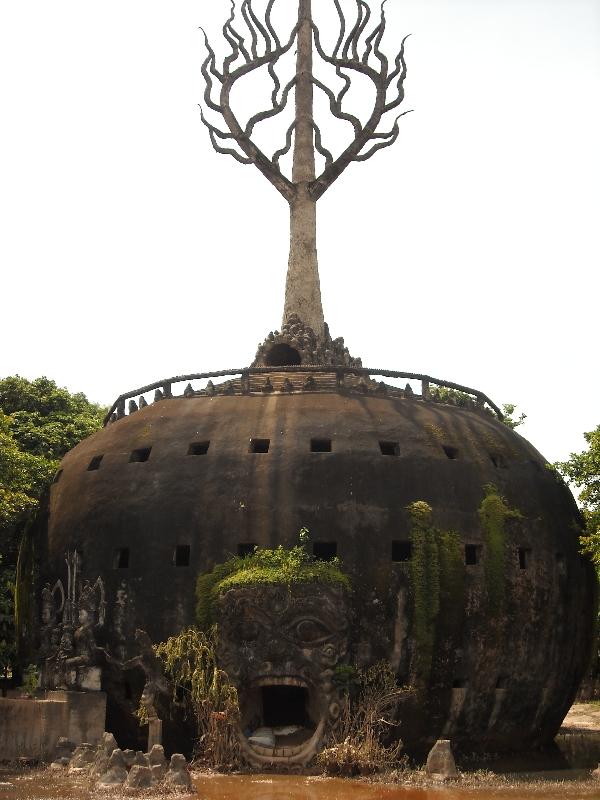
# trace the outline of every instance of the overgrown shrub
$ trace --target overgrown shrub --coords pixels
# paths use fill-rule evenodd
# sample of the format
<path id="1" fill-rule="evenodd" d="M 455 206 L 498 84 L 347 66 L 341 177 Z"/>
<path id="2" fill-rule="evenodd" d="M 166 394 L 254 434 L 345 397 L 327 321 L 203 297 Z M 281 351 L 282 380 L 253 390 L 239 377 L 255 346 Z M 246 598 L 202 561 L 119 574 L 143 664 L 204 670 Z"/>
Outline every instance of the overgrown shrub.
<path id="1" fill-rule="evenodd" d="M 195 716 L 198 733 L 196 757 L 205 767 L 234 769 L 240 766 L 240 751 L 237 732 L 239 721 L 239 709 L 237 692 L 225 672 L 219 668 L 216 655 L 217 643 L 217 631 L 216 626 L 206 632 L 191 627 L 155 646 L 155 653 L 161 661 L 166 675 L 173 684 L 173 702 L 186 704 Z"/>
<path id="2" fill-rule="evenodd" d="M 317 756 L 317 762 L 327 773 L 346 776 L 371 774 L 385 769 L 397 768 L 401 759 L 402 743 L 399 739 L 394 739 L 394 730 L 397 726 L 397 712 L 399 700 L 411 689 L 398 687 L 394 673 L 388 662 L 382 661 L 366 669 L 353 671 L 346 668 L 335 683 L 344 687 L 341 692 L 341 708 L 339 717 L 328 738 L 327 745 Z"/>
<path id="3" fill-rule="evenodd" d="M 214 623 L 213 610 L 215 602 L 219 595 L 235 587 L 272 584 L 289 585 L 297 583 L 318 583 L 337 584 L 349 589 L 350 585 L 348 576 L 342 571 L 339 559 L 335 558 L 327 562 L 317 560 L 307 552 L 305 543 L 308 533 L 305 528 L 300 533 L 300 543 L 291 548 L 285 548 L 281 545 L 274 549 L 256 548 L 252 554 L 245 556 L 235 556 L 223 563 L 216 565 L 211 572 L 200 575 L 197 581 L 196 592 L 197 601 L 196 614 L 197 623 L 203 629 L 207 629 Z"/>

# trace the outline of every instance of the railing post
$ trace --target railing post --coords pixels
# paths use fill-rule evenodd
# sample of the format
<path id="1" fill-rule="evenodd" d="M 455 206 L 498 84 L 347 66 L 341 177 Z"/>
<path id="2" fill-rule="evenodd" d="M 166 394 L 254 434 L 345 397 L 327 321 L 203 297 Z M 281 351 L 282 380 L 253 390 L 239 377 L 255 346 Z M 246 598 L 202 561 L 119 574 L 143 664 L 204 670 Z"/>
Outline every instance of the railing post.
<path id="1" fill-rule="evenodd" d="M 171 383 L 165 383 L 162 385 L 163 391 L 163 396 L 166 398 L 172 398 L 172 390 Z"/>
<path id="2" fill-rule="evenodd" d="M 241 389 L 242 395 L 248 395 L 250 392 L 250 378 L 248 370 L 244 370 L 241 374 Z"/>
<path id="3" fill-rule="evenodd" d="M 116 410 L 117 418 L 118 419 L 120 419 L 126 416 L 125 407 L 125 399 L 120 399 L 117 404 Z"/>
<path id="4" fill-rule="evenodd" d="M 343 390 L 345 383 L 345 371 L 342 369 L 338 369 L 335 374 L 336 376 L 336 386 L 338 390 Z"/>
<path id="5" fill-rule="evenodd" d="M 429 381 L 423 378 L 421 382 L 422 386 L 422 399 L 427 402 L 430 398 L 430 390 Z"/>

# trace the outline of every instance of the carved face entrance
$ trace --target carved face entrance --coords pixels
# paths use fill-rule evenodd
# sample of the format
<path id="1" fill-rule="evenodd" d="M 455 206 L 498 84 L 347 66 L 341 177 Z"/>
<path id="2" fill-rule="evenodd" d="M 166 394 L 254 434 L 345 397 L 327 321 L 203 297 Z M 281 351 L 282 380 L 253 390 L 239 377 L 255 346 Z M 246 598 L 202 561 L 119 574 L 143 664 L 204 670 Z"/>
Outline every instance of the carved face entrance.
<path id="1" fill-rule="evenodd" d="M 308 717 L 307 705 L 308 699 L 308 691 L 305 687 L 278 685 L 261 687 L 263 718 L 264 725 L 276 728 L 287 726 L 309 727 L 311 723 Z"/>
<path id="2" fill-rule="evenodd" d="M 269 585 L 231 589 L 220 598 L 218 611 L 219 633 L 219 662 L 238 689 L 241 721 L 241 745 L 246 759 L 252 764 L 307 764 L 318 751 L 328 724 L 339 712 L 333 678 L 335 667 L 346 655 L 347 619 L 346 594 L 342 588 L 323 584 L 297 584 L 290 586 Z"/>

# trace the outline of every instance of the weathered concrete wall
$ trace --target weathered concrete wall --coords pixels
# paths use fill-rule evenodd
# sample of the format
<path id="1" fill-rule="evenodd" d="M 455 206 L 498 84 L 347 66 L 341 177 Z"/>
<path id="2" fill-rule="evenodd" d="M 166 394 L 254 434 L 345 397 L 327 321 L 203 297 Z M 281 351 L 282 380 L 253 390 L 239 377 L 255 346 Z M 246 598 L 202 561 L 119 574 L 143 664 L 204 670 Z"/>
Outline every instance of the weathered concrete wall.
<path id="1" fill-rule="evenodd" d="M 59 737 L 65 736 L 76 744 L 86 741 L 95 744 L 99 742 L 105 729 L 106 696 L 103 692 L 83 693 L 57 691 L 47 693 L 45 699 L 29 699 L 0 698 L 0 760 L 14 760 L 22 757 L 46 761 L 51 759 Z"/>

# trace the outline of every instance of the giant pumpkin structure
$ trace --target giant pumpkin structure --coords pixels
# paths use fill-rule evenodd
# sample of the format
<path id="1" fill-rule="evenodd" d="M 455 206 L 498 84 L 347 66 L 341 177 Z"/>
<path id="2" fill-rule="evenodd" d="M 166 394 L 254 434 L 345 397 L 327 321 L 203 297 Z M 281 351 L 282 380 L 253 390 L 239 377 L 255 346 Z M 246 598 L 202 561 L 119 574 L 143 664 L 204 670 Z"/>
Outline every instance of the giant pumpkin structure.
<path id="1" fill-rule="evenodd" d="M 301 527 L 310 529 L 310 550 L 316 559 L 340 558 L 351 587 L 326 583 L 232 588 L 221 595 L 215 611 L 221 626 L 223 661 L 240 694 L 243 748 L 249 763 L 285 766 L 307 763 L 316 754 L 337 711 L 334 674 L 341 664 L 365 666 L 386 658 L 401 684 L 412 687 L 399 711 L 400 735 L 410 750 L 443 736 L 466 748 L 494 751 L 535 746 L 551 741 L 572 701 L 585 668 L 593 630 L 594 580 L 590 565 L 578 554 L 579 514 L 571 494 L 534 447 L 504 423 L 499 409 L 481 392 L 429 376 L 364 368 L 328 330 L 322 311 L 316 253 L 316 201 L 351 162 L 362 161 L 398 138 L 398 118 L 380 127 L 404 100 L 404 44 L 391 64 L 380 49 L 385 25 L 384 10 L 372 28 L 368 6 L 359 1 L 354 19 L 348 21 L 338 0 L 331 0 L 340 22 L 338 42 L 327 51 L 314 22 L 310 0 L 300 0 L 298 20 L 285 40 L 274 30 L 270 1 L 262 18 L 243 0 L 241 22 L 233 11 L 223 30 L 232 51 L 219 68 L 209 42 L 203 70 L 207 83 L 203 116 L 216 149 L 257 167 L 290 204 L 291 245 L 282 328 L 268 335 L 249 368 L 166 378 L 119 396 L 102 429 L 66 454 L 51 490 L 45 529 L 37 637 L 45 684 L 80 691 L 107 691 L 108 725 L 125 745 L 136 738 L 135 710 L 148 675 L 151 643 L 161 641 L 195 622 L 196 579 L 234 554 L 295 544 Z M 265 66 L 274 82 L 271 107 L 240 123 L 231 108 L 230 91 L 249 74 Z M 313 116 L 313 91 L 325 93 L 332 115 L 354 129 L 351 143 L 336 158 L 327 150 Z M 268 158 L 252 140 L 255 127 L 282 112 L 294 93 L 295 114 L 282 148 Z M 344 109 L 344 94 L 356 74 L 372 82 L 374 101 L 364 122 Z M 282 735 L 269 745 L 251 743 L 245 734 L 258 726 L 295 726 L 293 744 Z M 337 74 L 342 89 L 332 89 L 316 75 L 313 57 Z M 279 62 L 296 48 L 296 70 L 285 85 L 278 78 Z M 278 164 L 293 145 L 293 171 L 289 179 Z M 177 723 L 165 720 L 165 736 L 177 737 Z M 325 166 L 317 176 L 315 153 Z"/>

